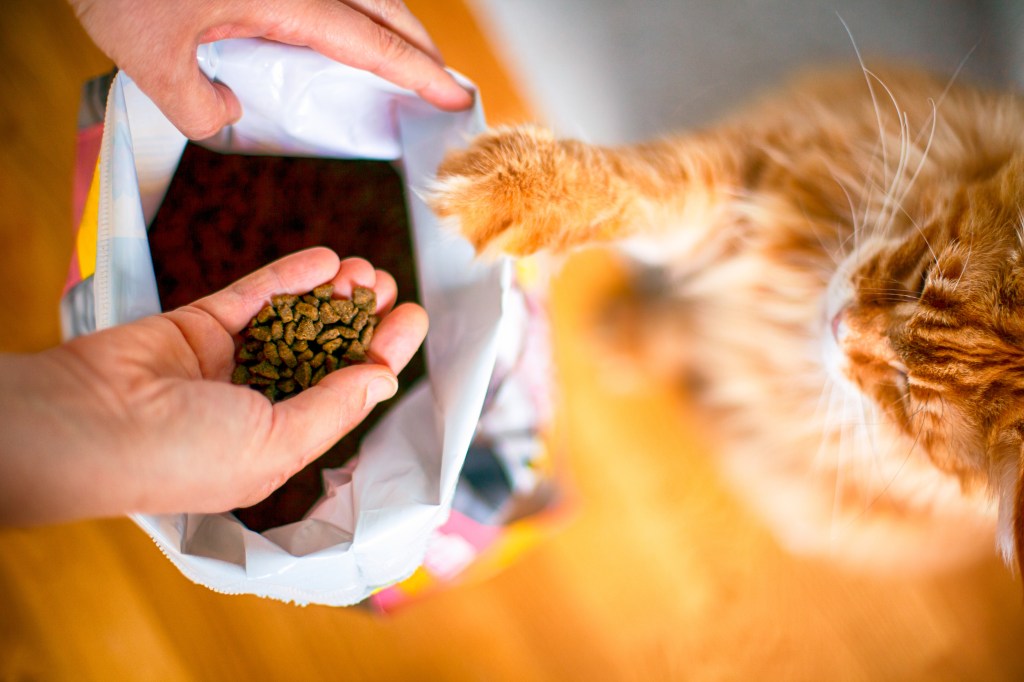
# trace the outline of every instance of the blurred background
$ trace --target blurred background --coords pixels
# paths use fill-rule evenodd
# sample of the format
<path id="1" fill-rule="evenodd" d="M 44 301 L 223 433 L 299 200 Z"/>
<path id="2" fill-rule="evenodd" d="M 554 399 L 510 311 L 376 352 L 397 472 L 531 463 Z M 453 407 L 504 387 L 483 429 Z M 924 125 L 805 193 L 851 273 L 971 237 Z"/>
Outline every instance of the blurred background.
<path id="1" fill-rule="evenodd" d="M 787 1 L 739 0 L 728 2 L 661 0 L 470 0 L 503 59 L 537 113 L 561 133 L 604 143 L 632 141 L 684 126 L 702 125 L 801 68 L 854 62 L 856 47 L 869 64 L 880 59 L 904 61 L 952 75 L 962 63 L 964 74 L 991 84 L 1019 84 L 1024 77 L 1024 35 L 1021 31 L 1024 6 L 1012 0 L 791 0 Z"/>
<path id="2" fill-rule="evenodd" d="M 542 530 L 537 543 L 497 573 L 456 584 L 383 617 L 359 608 L 297 607 L 256 598 L 218 595 L 185 580 L 131 521 L 120 519 L 0 531 L 0 679 L 9 680 L 903 680 L 1024 680 L 1024 587 L 996 557 L 936 577 L 845 574 L 826 563 L 787 556 L 720 483 L 709 457 L 715 448 L 694 417 L 655 376 L 623 386 L 588 339 L 588 322 L 601 291 L 618 283 L 614 261 L 599 251 L 570 258 L 552 285 L 552 312 L 558 407 L 553 442 L 566 483 L 566 513 Z M 964 0 L 831 2 L 539 0 L 417 0 L 406 3 L 428 27 L 450 64 L 478 83 L 490 123 L 540 120 L 565 133 L 601 142 L 627 141 L 713 120 L 720 113 L 802 65 L 853 61 L 853 44 L 838 17 L 843 17 L 865 58 L 900 57 L 952 74 L 963 61 L 965 75 L 1013 87 L 1021 77 L 1024 10 L 1018 4 Z M 57 305 L 71 252 L 71 184 L 76 114 L 81 83 L 112 66 L 91 44 L 62 0 L 6 0 L 0 19 L 0 286 L 10 306 L 30 313 L 7 318 L 0 352 L 34 352 L 59 343 Z"/>

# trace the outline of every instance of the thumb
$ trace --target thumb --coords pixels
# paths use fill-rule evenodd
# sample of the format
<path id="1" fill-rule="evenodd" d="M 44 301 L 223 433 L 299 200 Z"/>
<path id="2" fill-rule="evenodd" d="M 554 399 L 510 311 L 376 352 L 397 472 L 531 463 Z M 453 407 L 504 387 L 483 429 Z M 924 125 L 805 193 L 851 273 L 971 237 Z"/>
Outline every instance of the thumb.
<path id="1" fill-rule="evenodd" d="M 242 108 L 235 94 L 223 83 L 211 82 L 199 68 L 194 57 L 170 78 L 156 83 L 135 79 L 139 86 L 154 102 L 171 122 L 187 137 L 193 140 L 200 140 L 213 136 L 225 126 L 235 122 L 242 117 Z"/>
<path id="2" fill-rule="evenodd" d="M 282 457 L 280 465 L 296 472 L 325 451 L 362 421 L 377 404 L 394 396 L 398 388 L 398 380 L 389 368 L 383 365 L 361 364 L 342 368 L 325 377 L 321 382 L 289 399 L 275 404 L 273 425 L 268 438 L 267 448 L 272 457 Z"/>

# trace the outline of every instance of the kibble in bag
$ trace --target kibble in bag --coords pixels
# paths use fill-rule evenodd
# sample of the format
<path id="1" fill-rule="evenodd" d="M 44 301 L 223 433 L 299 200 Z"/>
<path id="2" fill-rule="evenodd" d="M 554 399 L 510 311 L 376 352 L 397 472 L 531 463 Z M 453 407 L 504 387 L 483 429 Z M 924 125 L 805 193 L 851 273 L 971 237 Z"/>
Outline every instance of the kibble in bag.
<path id="1" fill-rule="evenodd" d="M 528 498 L 544 506 L 552 491 L 535 462 L 543 453 L 547 395 L 539 366 L 518 361 L 528 347 L 538 344 L 537 308 L 519 286 L 513 262 L 477 263 L 469 245 L 442 231 L 420 197 L 446 150 L 462 145 L 484 127 L 479 103 L 470 111 L 449 114 L 370 74 L 345 67 L 308 50 L 256 40 L 231 40 L 200 47 L 200 62 L 207 75 L 228 85 L 244 105 L 243 119 L 203 145 L 217 153 L 387 161 L 399 170 L 404 188 L 420 300 L 430 316 L 431 328 L 425 348 L 426 374 L 399 399 L 360 441 L 356 457 L 341 467 L 323 471 L 323 495 L 301 519 L 256 532 L 234 514 L 138 516 L 133 517 L 188 578 L 221 592 L 254 594 L 302 603 L 348 605 L 375 595 L 384 609 L 400 600 L 399 582 L 425 567 L 443 578 L 498 542 L 511 507 Z M 71 279 L 62 306 L 65 331 L 69 336 L 126 322 L 162 309 L 147 232 L 159 211 L 187 142 L 123 73 L 113 80 L 106 99 L 96 171 L 84 200 Z M 280 374 L 295 346 L 279 345 L 286 330 L 282 315 L 311 321 L 327 302 L 330 315 L 347 315 L 311 291 L 311 300 L 278 301 L 248 339 L 255 362 L 246 372 L 274 381 L 275 391 L 283 391 Z M 455 562 L 450 548 L 461 536 L 457 526 L 488 542 L 465 541 Z M 305 343 L 317 345 L 313 358 L 348 331 L 321 340 L 322 328 Z M 355 341 L 364 344 L 364 322 Z M 246 238 L 258 242 L 265 236 L 255 232 Z M 265 78 L 271 68 L 280 78 Z"/>

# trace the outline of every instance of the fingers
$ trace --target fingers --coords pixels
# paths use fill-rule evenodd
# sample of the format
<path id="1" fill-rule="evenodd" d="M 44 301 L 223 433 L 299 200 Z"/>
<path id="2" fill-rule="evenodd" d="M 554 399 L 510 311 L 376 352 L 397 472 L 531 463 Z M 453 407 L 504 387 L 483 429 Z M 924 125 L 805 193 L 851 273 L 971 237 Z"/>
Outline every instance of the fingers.
<path id="1" fill-rule="evenodd" d="M 312 30 L 282 35 L 276 39 L 295 44 L 303 44 L 339 62 L 374 73 L 399 86 L 413 91 L 438 108 L 453 111 L 465 109 L 472 105 L 473 97 L 442 66 L 432 43 L 422 43 L 425 34 L 403 6 L 398 10 L 396 2 L 370 2 L 366 0 L 354 0 L 350 4 L 329 0 L 304 0 L 307 4 L 315 6 L 325 19 Z M 376 8 L 369 16 L 361 11 L 365 5 Z"/>
<path id="2" fill-rule="evenodd" d="M 341 0 L 347 5 L 367 16 L 380 25 L 396 33 L 412 45 L 432 58 L 439 64 L 443 65 L 444 61 L 440 52 L 423 26 L 401 1 L 395 0 Z"/>
<path id="3" fill-rule="evenodd" d="M 340 265 L 338 256 L 329 249 L 318 247 L 288 255 L 241 279 L 218 292 L 197 301 L 193 305 L 214 317 L 228 333 L 235 334 L 245 327 L 254 314 L 269 302 L 271 296 L 286 293 L 305 293 L 335 277 L 339 270 Z"/>
<path id="4" fill-rule="evenodd" d="M 188 40 L 168 49 L 172 51 L 161 64 L 152 64 L 156 56 L 150 56 L 140 65 L 132 65 L 124 68 L 143 91 L 150 97 L 171 123 L 190 139 L 199 140 L 211 137 L 226 125 L 237 122 L 242 117 L 242 108 L 237 98 L 226 85 L 210 81 L 200 69 L 196 57 L 196 44 Z"/>
<path id="5" fill-rule="evenodd" d="M 417 304 L 407 303 L 399 306 L 382 319 L 375 331 L 368 353 L 371 359 L 390 368 L 396 375 L 408 363 L 425 338 L 428 327 L 428 318 L 426 312 Z"/>

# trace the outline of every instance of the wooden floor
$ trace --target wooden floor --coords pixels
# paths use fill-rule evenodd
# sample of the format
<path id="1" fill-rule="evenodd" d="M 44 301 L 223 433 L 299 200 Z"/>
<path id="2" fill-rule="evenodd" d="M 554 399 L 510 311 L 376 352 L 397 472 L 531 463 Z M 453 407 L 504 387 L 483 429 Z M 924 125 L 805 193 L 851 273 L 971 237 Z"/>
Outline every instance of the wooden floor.
<path id="1" fill-rule="evenodd" d="M 456 587 L 383 618 L 358 609 L 300 608 L 251 597 L 225 597 L 188 583 L 144 535 L 126 519 L 0 532 L 0 680 L 613 680 L 1024 680 L 1024 588 L 995 560 L 943 577 L 874 579 L 846 575 L 821 564 L 786 557 L 719 485 L 693 422 L 655 384 L 640 390 L 614 390 L 582 331 L 593 300 L 592 289 L 609 283 L 608 262 L 597 253 L 572 259 L 554 287 L 556 358 L 561 390 L 558 442 L 564 447 L 577 507 L 563 529 L 505 571 L 485 581 Z M 0 287 L 22 317 L 7 319 L 0 351 L 35 351 L 58 342 L 56 306 L 70 252 L 70 180 L 78 85 L 110 65 L 89 43 L 62 0 L 6 0 L 0 18 Z M 409 3 L 436 37 L 449 62 L 480 84 L 491 122 L 519 121 L 527 111 L 459 0 L 419 0 Z"/>

